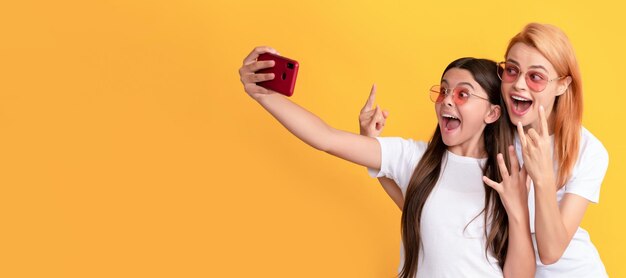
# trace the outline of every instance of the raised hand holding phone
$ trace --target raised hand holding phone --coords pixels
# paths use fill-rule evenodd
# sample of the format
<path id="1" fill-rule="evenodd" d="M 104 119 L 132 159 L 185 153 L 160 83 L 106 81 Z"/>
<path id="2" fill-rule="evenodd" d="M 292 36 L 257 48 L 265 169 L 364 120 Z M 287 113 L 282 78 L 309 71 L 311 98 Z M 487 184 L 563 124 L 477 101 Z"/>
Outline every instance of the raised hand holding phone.
<path id="1" fill-rule="evenodd" d="M 258 61 L 257 58 L 264 53 L 279 53 L 271 47 L 261 46 L 253 49 L 253 50 L 243 61 L 243 65 L 239 70 L 240 80 L 244 87 L 245 92 L 257 101 L 260 96 L 274 93 L 274 92 L 263 87 L 257 85 L 257 82 L 261 82 L 274 79 L 275 77 L 274 73 L 255 73 L 258 71 L 267 68 L 273 67 L 275 63 L 273 60 L 263 61 Z"/>
<path id="2" fill-rule="evenodd" d="M 297 61 L 283 57 L 273 53 L 263 53 L 258 56 L 257 61 L 274 61 L 274 66 L 272 67 L 261 69 L 256 72 L 259 74 L 267 74 L 271 73 L 274 74 L 274 79 L 265 81 L 257 82 L 257 84 L 267 89 L 273 90 L 286 96 L 292 96 L 294 91 L 299 65 Z"/>
<path id="3" fill-rule="evenodd" d="M 363 166 L 374 169 L 379 169 L 381 161 L 380 147 L 376 139 L 336 129 L 330 126 L 314 114 L 293 102 L 283 95 L 275 93 L 275 91 L 258 85 L 257 82 L 261 82 L 274 79 L 276 77 L 274 73 L 259 73 L 258 70 L 274 67 L 275 60 L 261 61 L 257 59 L 262 53 L 278 53 L 271 47 L 257 47 L 245 58 L 242 66 L 239 70 L 239 75 L 245 91 L 288 130 L 302 141 L 314 148 Z"/>

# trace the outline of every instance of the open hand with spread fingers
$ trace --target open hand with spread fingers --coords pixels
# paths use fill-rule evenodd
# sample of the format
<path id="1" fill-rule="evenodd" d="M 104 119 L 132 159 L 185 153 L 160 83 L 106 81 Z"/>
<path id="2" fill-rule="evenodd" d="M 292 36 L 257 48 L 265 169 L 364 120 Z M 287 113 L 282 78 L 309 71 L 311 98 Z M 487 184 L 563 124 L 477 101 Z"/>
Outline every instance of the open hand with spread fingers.
<path id="1" fill-rule="evenodd" d="M 525 167 L 520 168 L 517 156 L 513 146 L 508 146 L 509 158 L 511 167 L 511 171 L 509 172 L 505 163 L 503 155 L 500 152 L 497 156 L 497 160 L 501 176 L 502 176 L 502 182 L 498 183 L 483 175 L 483 181 L 489 186 L 498 192 L 501 199 L 510 218 L 515 217 L 520 220 L 527 216 L 528 212 L 528 200 L 529 184 Z"/>

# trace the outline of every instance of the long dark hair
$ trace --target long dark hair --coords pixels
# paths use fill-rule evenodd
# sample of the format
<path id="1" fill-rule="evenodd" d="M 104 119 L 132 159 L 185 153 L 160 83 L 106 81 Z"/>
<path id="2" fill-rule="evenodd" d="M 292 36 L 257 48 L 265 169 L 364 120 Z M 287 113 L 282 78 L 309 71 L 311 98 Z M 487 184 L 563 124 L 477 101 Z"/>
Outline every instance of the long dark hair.
<path id="1" fill-rule="evenodd" d="M 401 228 L 405 254 L 404 266 L 398 277 L 405 278 L 414 277 L 417 272 L 419 250 L 421 246 L 420 228 L 421 214 L 426 201 L 438 180 L 442 169 L 442 161 L 447 148 L 442 139 L 439 127 L 437 127 L 422 158 L 414 170 L 407 189 L 402 215 Z M 500 81 L 496 74 L 497 64 L 493 61 L 485 59 L 467 58 L 460 58 L 449 64 L 442 75 L 452 68 L 464 69 L 470 71 L 477 83 L 487 92 L 490 103 L 501 106 L 501 117 L 493 123 L 486 125 L 483 132 L 484 144 L 487 155 L 487 160 L 483 169 L 484 175 L 495 181 L 501 181 L 499 169 L 496 157 L 499 152 L 503 154 L 509 168 L 507 147 L 513 143 L 513 131 L 510 126 L 505 104 L 501 96 Z M 484 232 L 487 239 L 485 257 L 490 251 L 499 262 L 500 267 L 503 267 L 507 254 L 508 234 L 508 221 L 505 209 L 496 191 L 484 184 L 485 192 L 485 205 L 482 212 L 485 222 L 485 228 Z M 487 223 L 492 224 L 488 232 Z"/>

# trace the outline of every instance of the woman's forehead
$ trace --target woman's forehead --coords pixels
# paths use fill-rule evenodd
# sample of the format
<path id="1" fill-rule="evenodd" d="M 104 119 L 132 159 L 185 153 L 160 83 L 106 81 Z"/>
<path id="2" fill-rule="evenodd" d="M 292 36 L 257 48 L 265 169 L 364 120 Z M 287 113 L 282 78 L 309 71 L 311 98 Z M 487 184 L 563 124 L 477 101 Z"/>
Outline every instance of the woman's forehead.
<path id="1" fill-rule="evenodd" d="M 552 65 L 544 55 L 537 49 L 536 48 L 520 42 L 513 45 L 510 49 L 506 57 L 507 61 L 513 62 L 522 68 L 522 69 L 542 67 L 550 71 L 554 71 L 554 67 Z"/>

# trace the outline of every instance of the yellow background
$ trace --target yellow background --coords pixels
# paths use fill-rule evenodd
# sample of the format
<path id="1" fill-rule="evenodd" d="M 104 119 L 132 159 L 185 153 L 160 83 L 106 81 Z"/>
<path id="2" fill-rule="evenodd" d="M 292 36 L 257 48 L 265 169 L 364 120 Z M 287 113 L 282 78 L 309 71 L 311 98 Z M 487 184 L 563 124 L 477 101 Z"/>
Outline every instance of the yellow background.
<path id="1" fill-rule="evenodd" d="M 564 29 L 574 45 L 584 78 L 585 98 L 584 125 L 603 142 L 610 155 L 610 164 L 601 193 L 601 203 L 590 207 L 583 222 L 612 277 L 626 277 L 622 254 L 626 244 L 623 238 L 624 186 L 626 149 L 623 143 L 626 95 L 623 87 L 626 44 L 624 10 L 617 2 L 543 1 L 350 1 L 126 1 L 4 1 L 0 6 L 0 277 L 391 277 L 396 273 L 399 251 L 399 211 L 373 179 L 368 178 L 365 169 L 312 149 L 292 136 L 243 92 L 237 72 L 243 58 L 255 45 L 270 45 L 302 64 L 293 100 L 312 111 L 336 128 L 358 132 L 357 116 L 373 82 L 378 82 L 378 103 L 391 112 L 384 135 L 428 139 L 435 126 L 433 107 L 427 97 L 427 89 L 438 81 L 444 66 L 457 57 L 472 56 L 501 60 L 509 38 L 530 21 L 552 23 Z"/>

